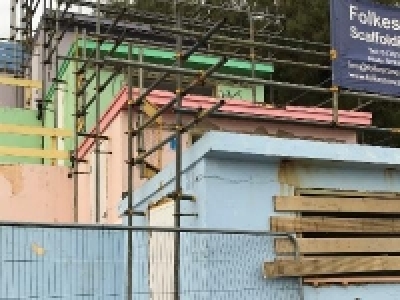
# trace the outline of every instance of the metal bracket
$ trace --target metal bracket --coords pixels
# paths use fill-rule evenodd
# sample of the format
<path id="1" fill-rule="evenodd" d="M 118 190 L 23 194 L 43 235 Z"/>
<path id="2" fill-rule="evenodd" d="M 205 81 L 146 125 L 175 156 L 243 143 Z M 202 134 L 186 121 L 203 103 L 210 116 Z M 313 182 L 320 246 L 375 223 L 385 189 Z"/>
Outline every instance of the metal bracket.
<path id="1" fill-rule="evenodd" d="M 194 202 L 196 201 L 196 197 L 192 195 L 184 194 L 177 194 L 176 192 L 172 192 L 167 194 L 167 197 L 173 199 L 186 200 Z"/>
<path id="2" fill-rule="evenodd" d="M 123 212 L 122 216 L 146 216 L 146 212 L 135 211 L 131 209 L 127 209 Z"/>
<path id="3" fill-rule="evenodd" d="M 194 214 L 173 214 L 173 216 L 188 217 L 198 217 L 198 214 L 196 213 L 192 213 Z"/>
<path id="4" fill-rule="evenodd" d="M 92 138 L 96 138 L 104 140 L 109 140 L 109 137 L 108 136 L 104 136 L 88 133 L 78 133 L 78 136 L 80 136 Z"/>

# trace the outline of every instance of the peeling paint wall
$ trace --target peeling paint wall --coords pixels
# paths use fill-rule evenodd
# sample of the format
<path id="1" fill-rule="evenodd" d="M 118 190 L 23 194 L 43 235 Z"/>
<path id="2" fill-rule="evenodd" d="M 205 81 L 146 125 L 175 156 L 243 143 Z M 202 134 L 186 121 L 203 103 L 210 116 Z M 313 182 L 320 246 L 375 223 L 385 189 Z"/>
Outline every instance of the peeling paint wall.
<path id="1" fill-rule="evenodd" d="M 0 165 L 0 220 L 19 221 L 50 222 L 71 222 L 73 219 L 73 211 L 72 180 L 67 178 L 68 169 L 63 167 L 57 167 L 37 165 L 20 165 Z"/>

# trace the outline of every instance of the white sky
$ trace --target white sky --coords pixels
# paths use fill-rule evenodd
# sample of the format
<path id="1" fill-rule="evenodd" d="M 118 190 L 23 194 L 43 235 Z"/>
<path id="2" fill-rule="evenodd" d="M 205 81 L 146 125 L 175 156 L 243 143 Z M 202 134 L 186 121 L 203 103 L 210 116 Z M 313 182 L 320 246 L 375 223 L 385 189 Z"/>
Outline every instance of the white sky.
<path id="1" fill-rule="evenodd" d="M 0 21 L 1 19 L 0 26 L 0 38 L 9 38 L 10 32 L 10 0 L 0 0 Z M 37 25 L 38 22 L 42 13 L 43 7 L 42 1 L 39 2 L 41 2 L 38 7 L 37 12 L 36 10 L 34 21 L 34 25 Z M 69 11 L 73 11 L 76 12 L 79 10 L 75 7 L 69 9 Z M 84 8 L 83 12 L 88 14 L 90 10 Z M 19 22 L 20 18 L 18 12 L 17 13 L 17 22 Z M 53 4 L 53 7 L 55 7 L 55 4 Z M 47 4 L 49 7 L 49 2 Z"/>
<path id="2" fill-rule="evenodd" d="M 3 38 L 7 38 L 9 37 L 10 29 L 9 31 L 10 21 L 10 1 L 8 0 L 0 0 L 4 4 L 0 4 L 0 18 L 1 22 L 0 29 L 0 37 Z"/>

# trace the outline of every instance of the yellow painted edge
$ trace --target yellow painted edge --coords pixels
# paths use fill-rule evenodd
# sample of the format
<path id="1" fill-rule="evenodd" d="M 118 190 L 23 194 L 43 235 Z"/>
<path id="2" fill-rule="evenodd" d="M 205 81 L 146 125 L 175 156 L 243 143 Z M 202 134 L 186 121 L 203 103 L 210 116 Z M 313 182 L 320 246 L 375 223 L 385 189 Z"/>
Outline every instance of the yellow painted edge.
<path id="1" fill-rule="evenodd" d="M 24 148 L 10 147 L 0 146 L 0 156 L 4 156 L 25 157 L 35 158 L 56 159 L 65 160 L 69 159 L 69 155 L 68 151 L 51 150 L 47 150 L 31 148 Z"/>
<path id="2" fill-rule="evenodd" d="M 50 136 L 51 144 L 51 150 L 58 150 L 57 147 L 57 138 L 53 136 L 51 138 Z M 57 161 L 54 159 L 51 160 L 51 165 L 54 166 L 55 166 Z"/>
<path id="3" fill-rule="evenodd" d="M 53 136 L 60 137 L 71 137 L 73 136 L 72 131 L 64 129 L 52 128 L 38 127 L 26 126 L 10 124 L 0 124 L 0 133 L 14 134 L 27 135 Z"/>
<path id="4" fill-rule="evenodd" d="M 25 92 L 24 107 L 26 108 L 30 108 L 32 100 L 32 88 L 28 88 L 30 87 L 26 88 L 25 87 Z"/>
<path id="5" fill-rule="evenodd" d="M 14 78 L 10 77 L 0 76 L 0 84 L 16 86 L 27 87 L 42 89 L 42 82 L 40 81 L 27 79 L 19 78 Z"/>

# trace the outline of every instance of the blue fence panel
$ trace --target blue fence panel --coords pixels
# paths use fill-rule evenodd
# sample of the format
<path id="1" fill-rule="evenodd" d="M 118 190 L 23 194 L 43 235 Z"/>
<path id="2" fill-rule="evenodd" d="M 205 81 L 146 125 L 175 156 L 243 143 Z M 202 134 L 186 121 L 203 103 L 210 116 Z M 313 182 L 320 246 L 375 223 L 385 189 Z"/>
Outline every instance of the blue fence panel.
<path id="1" fill-rule="evenodd" d="M 125 261 L 124 232 L 116 232 L 95 230 L 27 228 L 1 226 L 0 231 L 0 299 L 47 299 L 51 298 L 66 299 L 81 299 L 89 297 L 91 299 L 123 299 L 125 274 L 124 269 Z"/>
<path id="2" fill-rule="evenodd" d="M 165 228 L 161 229 L 142 228 L 141 230 L 131 229 L 133 239 L 132 250 L 132 300 L 173 300 L 174 294 L 179 292 L 181 300 L 201 300 L 205 299 L 236 300 L 242 299 L 255 300 L 300 300 L 301 288 L 296 279 L 285 279 L 269 280 L 263 278 L 262 268 L 264 261 L 273 259 L 274 236 L 263 233 L 246 233 L 234 234 L 222 231 L 212 232 L 203 231 L 177 232 Z M 0 225 L 0 299 L 127 299 L 127 250 L 128 226 L 116 230 L 111 227 L 46 227 Z M 175 238 L 180 235 L 179 277 L 174 272 L 174 261 Z M 180 291 L 174 291 L 174 278 L 179 278 Z"/>

